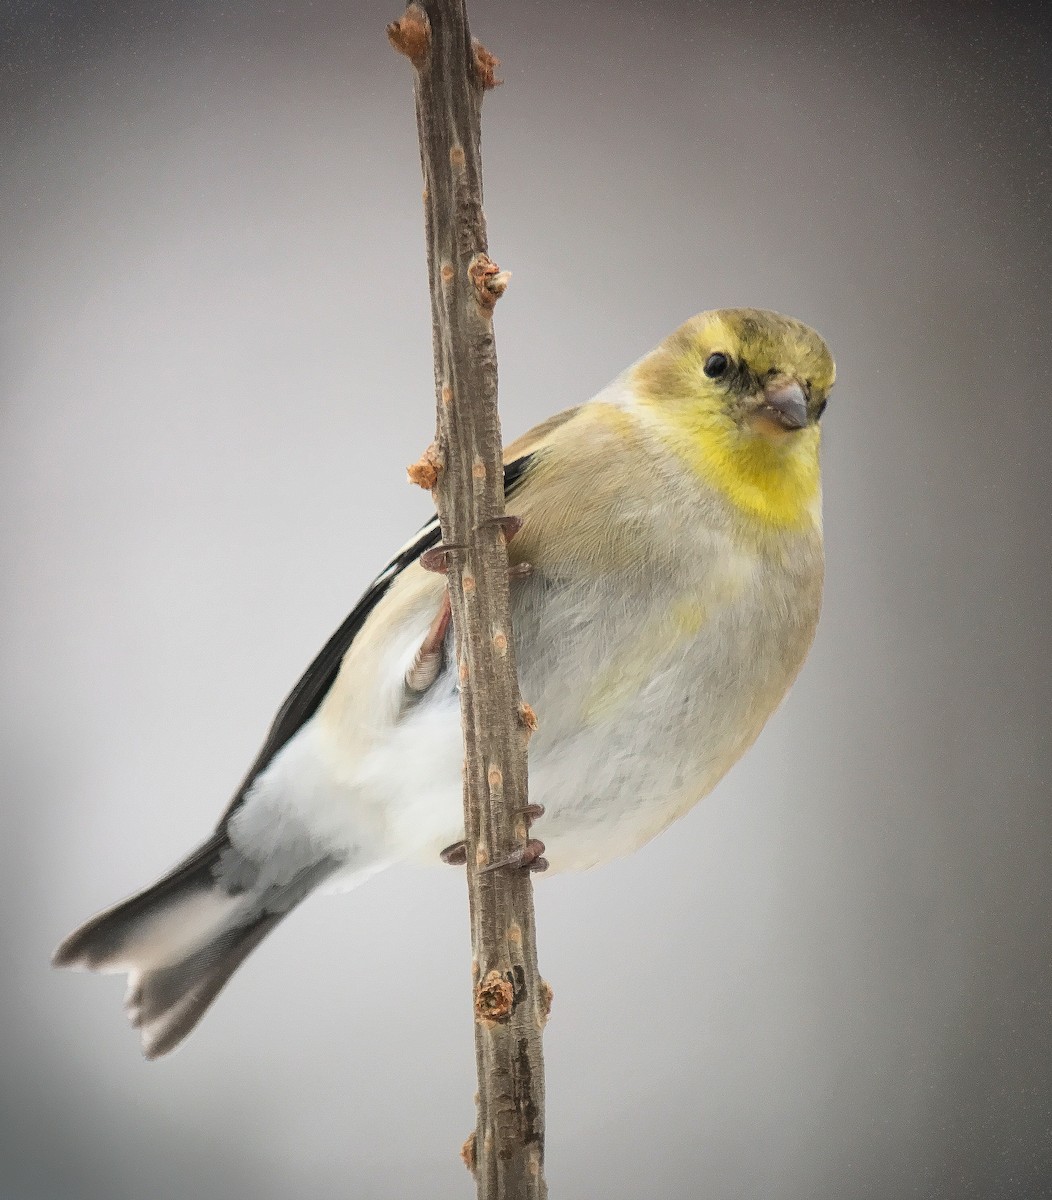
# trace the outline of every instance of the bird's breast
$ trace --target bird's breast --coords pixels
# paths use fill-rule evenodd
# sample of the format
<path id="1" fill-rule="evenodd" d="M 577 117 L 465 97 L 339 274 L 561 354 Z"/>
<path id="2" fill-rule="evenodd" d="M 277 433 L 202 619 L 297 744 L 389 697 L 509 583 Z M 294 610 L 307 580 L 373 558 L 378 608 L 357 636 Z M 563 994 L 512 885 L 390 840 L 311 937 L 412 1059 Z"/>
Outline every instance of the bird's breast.
<path id="1" fill-rule="evenodd" d="M 670 574 L 656 588 L 639 579 L 571 581 L 534 578 L 518 593 L 514 608 L 521 691 L 541 721 L 530 750 L 531 795 L 547 807 L 544 836 L 554 866 L 585 866 L 636 849 L 704 796 L 750 745 L 791 684 L 809 648 L 817 619 L 821 584 L 820 562 L 776 564 L 757 553 L 726 546 L 694 577 Z"/>

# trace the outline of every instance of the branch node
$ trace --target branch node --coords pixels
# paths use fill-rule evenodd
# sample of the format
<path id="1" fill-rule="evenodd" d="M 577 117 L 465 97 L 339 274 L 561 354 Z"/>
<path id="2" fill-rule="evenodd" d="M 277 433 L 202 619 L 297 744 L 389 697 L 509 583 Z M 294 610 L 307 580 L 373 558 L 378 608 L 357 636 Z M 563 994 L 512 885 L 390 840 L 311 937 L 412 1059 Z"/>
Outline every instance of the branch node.
<path id="1" fill-rule="evenodd" d="M 386 29 L 387 36 L 392 46 L 409 59 L 415 68 L 420 69 L 426 61 L 430 50 L 431 38 L 430 24 L 426 12 L 418 5 L 409 3 L 402 18 L 389 24 Z"/>
<path id="2" fill-rule="evenodd" d="M 496 970 L 491 970 L 477 987 L 475 999 L 475 1009 L 477 1018 L 484 1023 L 494 1023 L 508 1016 L 512 1010 L 514 998 L 513 984 Z"/>
<path id="3" fill-rule="evenodd" d="M 550 1016 L 551 1012 L 554 995 L 553 989 L 547 981 L 542 979 L 540 982 L 541 986 L 541 997 L 543 1008 L 543 1021 L 546 1023 Z"/>
<path id="4" fill-rule="evenodd" d="M 496 70 L 501 64 L 501 60 L 486 49 L 477 39 L 473 38 L 472 42 L 477 80 L 485 91 L 502 85 L 504 81 L 496 78 Z"/>
<path id="5" fill-rule="evenodd" d="M 501 270 L 485 253 L 479 253 L 472 259 L 468 269 L 470 278 L 474 286 L 476 298 L 484 314 L 491 314 L 499 298 L 503 295 L 511 276 L 510 272 Z"/>
<path id="6" fill-rule="evenodd" d="M 407 475 L 409 482 L 427 490 L 435 489 L 443 465 L 441 457 L 433 441 L 425 451 L 418 461 L 407 468 Z"/>
<path id="7" fill-rule="evenodd" d="M 526 730 L 528 735 L 532 735 L 538 728 L 538 721 L 535 711 L 529 703 L 521 701 L 519 705 L 519 718 L 522 725 Z"/>
<path id="8" fill-rule="evenodd" d="M 474 1130 L 465 1141 L 460 1150 L 460 1156 L 466 1167 L 472 1175 L 475 1175 L 477 1162 L 476 1153 L 476 1135 Z"/>

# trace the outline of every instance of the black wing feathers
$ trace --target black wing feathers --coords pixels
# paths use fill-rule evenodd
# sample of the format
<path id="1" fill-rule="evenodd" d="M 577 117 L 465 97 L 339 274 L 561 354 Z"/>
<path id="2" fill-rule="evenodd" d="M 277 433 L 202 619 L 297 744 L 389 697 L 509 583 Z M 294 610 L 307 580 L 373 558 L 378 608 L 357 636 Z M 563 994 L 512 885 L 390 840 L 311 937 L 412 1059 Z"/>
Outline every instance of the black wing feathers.
<path id="1" fill-rule="evenodd" d="M 432 518 L 419 532 L 416 538 L 401 551 L 374 580 L 350 614 L 324 646 L 283 703 L 272 724 L 261 750 L 220 822 L 221 830 L 231 814 L 239 805 L 258 774 L 266 768 L 278 752 L 313 716 L 334 682 L 344 655 L 370 614 L 402 571 L 439 542 L 441 534 L 436 517 Z M 504 465 L 505 497 L 510 496 L 521 481 L 534 455 L 526 455 Z"/>
<path id="2" fill-rule="evenodd" d="M 397 556 L 372 583 L 349 615 L 331 637 L 306 670 L 278 711 L 262 747 L 224 816 L 224 821 L 240 803 L 257 775 L 266 768 L 278 752 L 313 716 L 335 680 L 344 655 L 372 611 L 401 571 L 440 540 L 440 529 L 433 518 L 422 529 L 418 537 Z"/>

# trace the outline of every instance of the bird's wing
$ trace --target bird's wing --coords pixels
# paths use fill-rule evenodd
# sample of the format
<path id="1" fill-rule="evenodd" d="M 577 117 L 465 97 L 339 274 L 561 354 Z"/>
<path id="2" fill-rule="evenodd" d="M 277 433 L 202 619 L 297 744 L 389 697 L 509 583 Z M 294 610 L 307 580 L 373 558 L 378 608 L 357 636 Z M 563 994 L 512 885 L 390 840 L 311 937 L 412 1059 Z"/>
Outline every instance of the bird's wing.
<path id="1" fill-rule="evenodd" d="M 370 615 L 402 572 L 426 551 L 438 543 L 441 535 L 437 515 L 429 520 L 372 582 L 355 607 L 312 662 L 279 709 L 263 745 L 220 822 L 220 830 L 242 802 L 253 782 L 297 732 L 313 717 L 335 681 L 345 654 Z M 511 496 L 524 478 L 534 453 L 520 453 L 504 463 L 505 497 Z M 514 443 L 510 449 L 513 453 L 518 446 Z"/>

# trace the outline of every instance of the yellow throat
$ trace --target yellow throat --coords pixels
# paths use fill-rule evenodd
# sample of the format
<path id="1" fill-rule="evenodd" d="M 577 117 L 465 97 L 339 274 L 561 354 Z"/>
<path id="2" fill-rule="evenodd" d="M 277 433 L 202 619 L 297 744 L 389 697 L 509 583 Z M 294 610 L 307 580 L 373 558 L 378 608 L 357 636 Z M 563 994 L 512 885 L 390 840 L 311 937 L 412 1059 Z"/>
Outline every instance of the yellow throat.
<path id="1" fill-rule="evenodd" d="M 666 426 L 665 441 L 704 482 L 724 496 L 741 512 L 765 525 L 797 530 L 817 521 L 821 496 L 819 452 L 820 432 L 816 425 L 790 435 L 780 445 L 753 431 L 719 426 L 714 422 L 690 419 L 690 413 L 684 413 L 670 426 Z"/>

